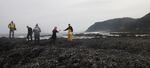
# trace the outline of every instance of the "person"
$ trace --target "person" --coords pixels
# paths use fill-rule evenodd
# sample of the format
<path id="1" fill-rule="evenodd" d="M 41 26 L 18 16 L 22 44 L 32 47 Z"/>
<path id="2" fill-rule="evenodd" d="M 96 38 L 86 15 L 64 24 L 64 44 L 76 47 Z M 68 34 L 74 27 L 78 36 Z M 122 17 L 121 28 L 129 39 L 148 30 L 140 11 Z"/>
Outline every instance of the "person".
<path id="1" fill-rule="evenodd" d="M 29 41 L 31 39 L 32 42 L 32 36 L 33 32 L 31 27 L 27 26 L 28 32 L 27 37 L 27 41 Z"/>
<path id="2" fill-rule="evenodd" d="M 34 29 L 33 28 L 34 38 L 34 42 L 35 44 L 39 44 L 40 42 L 40 34 L 41 30 L 39 26 L 38 25 L 37 23 Z"/>
<path id="3" fill-rule="evenodd" d="M 12 20 L 11 23 L 8 24 L 9 32 L 9 38 L 14 38 L 14 31 L 16 30 L 16 26 L 14 22 Z"/>
<path id="4" fill-rule="evenodd" d="M 68 29 L 68 42 L 71 43 L 72 43 L 72 41 L 73 29 L 71 25 L 69 24 L 68 23 L 68 28 L 67 28 L 63 31 L 67 31 Z"/>
<path id="5" fill-rule="evenodd" d="M 54 27 L 53 32 L 52 30 L 52 35 L 51 40 L 54 45 L 56 42 L 57 34 L 59 31 L 58 32 L 57 27 Z"/>

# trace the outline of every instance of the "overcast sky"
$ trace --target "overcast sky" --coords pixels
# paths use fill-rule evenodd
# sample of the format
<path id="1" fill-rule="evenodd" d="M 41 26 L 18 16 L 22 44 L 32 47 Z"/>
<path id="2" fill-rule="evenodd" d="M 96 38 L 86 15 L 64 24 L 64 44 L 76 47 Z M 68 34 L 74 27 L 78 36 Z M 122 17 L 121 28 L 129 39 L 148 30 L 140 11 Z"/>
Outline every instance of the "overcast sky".
<path id="1" fill-rule="evenodd" d="M 8 29 L 7 26 L 12 20 L 16 23 L 17 29 L 16 33 L 26 33 L 27 30 L 26 27 L 28 25 L 32 27 L 34 27 L 37 22 L 39 24 L 41 28 L 43 33 L 50 33 L 54 26 L 57 26 L 60 30 L 64 30 L 67 26 L 68 22 L 69 23 L 73 26 L 75 32 L 80 32 L 84 31 L 91 25 L 98 21 L 103 21 L 109 19 L 124 17 L 140 18 L 150 12 L 150 0 L 0 0 L 0 34 L 4 33 L 8 33 Z"/>

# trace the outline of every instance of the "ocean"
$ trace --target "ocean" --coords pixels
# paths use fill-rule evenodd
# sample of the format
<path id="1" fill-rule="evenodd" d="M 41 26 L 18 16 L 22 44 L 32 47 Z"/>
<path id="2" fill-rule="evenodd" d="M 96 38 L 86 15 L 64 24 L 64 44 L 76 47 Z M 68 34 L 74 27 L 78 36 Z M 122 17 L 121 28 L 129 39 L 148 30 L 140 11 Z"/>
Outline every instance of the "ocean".
<path id="1" fill-rule="evenodd" d="M 111 36 L 116 37 L 120 36 L 120 34 L 119 36 L 120 32 L 115 32 L 115 34 L 113 33 L 108 32 L 104 32 L 100 31 L 102 32 L 88 32 L 76 33 L 78 32 L 75 33 L 74 31 L 73 35 L 73 39 L 87 39 L 98 38 L 100 35 L 102 38 L 106 38 L 107 36 Z M 49 39 L 51 37 L 51 33 L 41 33 L 40 39 Z M 60 38 L 67 38 L 67 33 L 57 33 L 57 37 Z M 15 34 L 15 38 L 26 38 L 26 34 Z M 144 34 L 136 34 L 135 37 L 141 37 L 150 36 L 150 35 Z M 0 34 L 0 37 L 7 37 L 7 39 L 9 35 L 7 34 Z"/>
<path id="2" fill-rule="evenodd" d="M 75 36 L 73 36 L 73 39 L 88 39 L 95 38 L 95 36 L 84 36 L 87 34 L 93 34 L 106 35 L 111 35 L 109 33 L 105 32 L 83 32 L 81 33 L 74 33 Z M 40 39 L 49 39 L 51 36 L 51 34 L 45 33 L 41 33 Z M 67 34 L 63 33 L 58 33 L 57 36 L 59 38 L 67 38 Z M 15 38 L 26 38 L 26 34 L 15 34 Z M 8 39 L 9 35 L 7 34 L 0 34 L 0 37 L 7 37 Z M 76 34 L 83 34 L 80 36 L 76 36 Z"/>

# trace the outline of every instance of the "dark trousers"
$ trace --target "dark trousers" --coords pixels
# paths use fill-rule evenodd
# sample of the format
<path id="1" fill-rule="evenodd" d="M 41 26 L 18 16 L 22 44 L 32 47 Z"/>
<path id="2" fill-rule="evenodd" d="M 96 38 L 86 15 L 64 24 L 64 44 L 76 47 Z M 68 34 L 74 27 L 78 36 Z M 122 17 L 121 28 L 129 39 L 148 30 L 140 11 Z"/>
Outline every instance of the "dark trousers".
<path id="1" fill-rule="evenodd" d="M 29 32 L 27 35 L 27 41 L 29 41 L 31 39 L 32 42 L 32 33 L 30 34 Z"/>
<path id="2" fill-rule="evenodd" d="M 55 46 L 56 42 L 56 38 L 54 39 L 55 38 L 51 38 L 51 44 L 54 44 Z"/>
<path id="3" fill-rule="evenodd" d="M 34 42 L 35 44 L 39 44 L 40 42 L 40 35 L 34 35 Z"/>
<path id="4" fill-rule="evenodd" d="M 57 38 L 56 34 L 53 34 L 51 38 L 51 43 L 55 45 L 56 44 L 56 40 Z"/>
<path id="5" fill-rule="evenodd" d="M 10 29 L 9 34 L 9 38 L 14 38 L 14 30 Z"/>

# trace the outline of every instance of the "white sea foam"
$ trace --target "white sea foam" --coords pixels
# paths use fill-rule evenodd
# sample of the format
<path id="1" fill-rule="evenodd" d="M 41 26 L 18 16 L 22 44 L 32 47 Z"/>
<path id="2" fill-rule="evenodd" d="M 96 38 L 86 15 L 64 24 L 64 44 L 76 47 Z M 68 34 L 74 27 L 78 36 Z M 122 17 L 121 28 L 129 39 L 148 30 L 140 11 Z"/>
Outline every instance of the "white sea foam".
<path id="1" fill-rule="evenodd" d="M 86 35 L 87 34 L 96 34 L 107 35 L 107 36 L 111 35 L 110 32 L 101 31 L 99 32 L 86 32 L 82 33 Z"/>
<path id="2" fill-rule="evenodd" d="M 88 39 L 95 38 L 95 36 L 91 36 L 94 34 L 97 34 L 102 35 L 102 38 L 106 38 L 108 36 L 118 36 L 120 35 L 111 34 L 108 32 L 86 32 L 82 33 L 73 33 L 76 34 L 81 34 L 81 36 L 75 36 L 77 35 L 73 36 L 73 39 Z M 52 36 L 49 34 L 41 34 L 40 40 L 41 39 L 48 39 Z M 58 33 L 57 36 L 59 38 L 67 38 L 67 34 L 62 33 Z M 15 38 L 26 38 L 26 34 L 15 34 Z M 0 37 L 8 37 L 8 34 L 1 34 Z M 136 35 L 137 37 L 139 36 L 143 37 L 148 35 L 144 34 L 142 35 Z M 91 34 L 92 35 L 90 36 L 86 36 L 87 34 Z M 34 39 L 34 36 L 33 37 Z"/>

